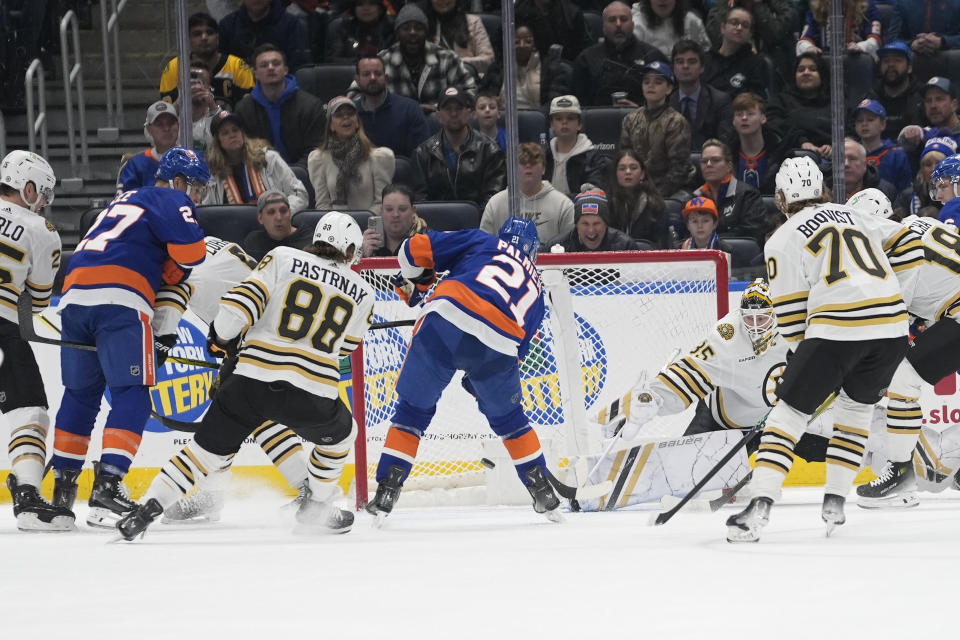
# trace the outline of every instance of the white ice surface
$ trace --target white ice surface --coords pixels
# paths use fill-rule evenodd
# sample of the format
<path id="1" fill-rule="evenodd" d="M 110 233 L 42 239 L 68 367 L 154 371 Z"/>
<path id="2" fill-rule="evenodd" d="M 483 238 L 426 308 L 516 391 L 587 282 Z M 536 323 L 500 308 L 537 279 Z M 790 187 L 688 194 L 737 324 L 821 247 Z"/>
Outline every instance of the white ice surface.
<path id="1" fill-rule="evenodd" d="M 904 511 L 867 511 L 848 504 L 848 522 L 827 539 L 819 517 L 820 489 L 791 489 L 775 510 L 759 544 L 730 545 L 724 539 L 724 519 L 740 507 L 730 506 L 717 513 L 681 513 L 663 527 L 648 527 L 650 510 L 566 515 L 566 522 L 555 526 L 525 507 L 398 508 L 378 531 L 367 514 L 359 514 L 353 531 L 343 536 L 294 535 L 291 515 L 278 512 L 286 497 L 264 493 L 229 502 L 218 525 L 153 525 L 142 541 L 110 544 L 111 535 L 84 526 L 69 534 L 18 533 L 8 504 L 0 514 L 0 638 L 14 640 L 41 638 L 241 638 L 338 640 L 348 638 L 484 638 L 537 640 L 559 638 L 735 639 L 956 637 L 960 563 L 960 492 L 924 497 L 920 507 Z M 80 520 L 87 507 L 77 506 Z"/>

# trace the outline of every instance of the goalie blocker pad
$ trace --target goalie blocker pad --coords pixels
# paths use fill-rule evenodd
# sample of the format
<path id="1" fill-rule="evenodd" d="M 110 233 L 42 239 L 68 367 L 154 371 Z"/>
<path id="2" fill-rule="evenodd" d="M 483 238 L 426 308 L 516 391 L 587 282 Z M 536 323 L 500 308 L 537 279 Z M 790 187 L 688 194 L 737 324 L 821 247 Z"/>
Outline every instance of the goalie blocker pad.
<path id="1" fill-rule="evenodd" d="M 609 493 L 594 500 L 577 500 L 582 511 L 608 510 L 648 502 L 657 502 L 667 495 L 682 497 L 743 437 L 740 431 L 717 431 L 639 444 L 624 442 L 624 446 L 604 456 L 586 456 L 587 468 L 591 469 L 599 463 L 599 468 L 592 474 L 593 481 L 610 480 L 614 486 Z M 751 471 L 747 451 L 743 449 L 702 488 L 703 492 L 730 488 Z"/>

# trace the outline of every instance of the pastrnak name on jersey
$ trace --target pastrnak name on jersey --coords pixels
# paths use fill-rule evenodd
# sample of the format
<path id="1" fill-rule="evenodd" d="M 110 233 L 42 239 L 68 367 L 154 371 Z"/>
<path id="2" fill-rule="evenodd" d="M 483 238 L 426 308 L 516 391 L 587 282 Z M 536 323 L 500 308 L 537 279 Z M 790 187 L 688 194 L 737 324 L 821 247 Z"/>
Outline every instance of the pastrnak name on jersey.
<path id="1" fill-rule="evenodd" d="M 290 272 L 296 275 L 336 287 L 359 304 L 367 297 L 368 292 L 346 278 L 335 270 L 328 269 L 306 260 L 295 258 L 291 261 Z"/>
<path id="2" fill-rule="evenodd" d="M 855 225 L 856 223 L 852 215 L 848 212 L 826 209 L 821 209 L 807 221 L 798 225 L 797 229 L 808 239 L 824 224 L 835 222 Z"/>

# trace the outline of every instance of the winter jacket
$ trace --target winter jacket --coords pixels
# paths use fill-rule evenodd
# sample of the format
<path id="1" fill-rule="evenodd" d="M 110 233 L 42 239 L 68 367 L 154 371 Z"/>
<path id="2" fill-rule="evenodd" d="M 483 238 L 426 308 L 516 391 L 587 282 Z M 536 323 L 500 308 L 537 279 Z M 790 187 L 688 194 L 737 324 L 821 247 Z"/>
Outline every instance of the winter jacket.
<path id="1" fill-rule="evenodd" d="M 709 85 L 732 96 L 745 92 L 752 92 L 764 97 L 768 95 L 771 88 L 767 86 L 767 82 L 764 72 L 764 63 L 760 56 L 754 53 L 749 46 L 743 46 L 730 56 L 723 55 L 716 49 L 711 49 L 705 53 L 705 69 L 700 82 Z"/>
<path id="2" fill-rule="evenodd" d="M 358 166 L 356 176 L 359 180 L 350 182 L 346 202 L 336 201 L 336 184 L 340 171 L 329 151 L 314 149 L 309 155 L 307 164 L 309 176 L 315 192 L 315 208 L 322 210 L 342 208 L 350 210 L 369 210 L 377 215 L 380 210 L 382 189 L 391 183 L 395 169 L 395 157 L 393 151 L 386 147 L 378 147 L 371 150 L 370 157 Z"/>
<path id="3" fill-rule="evenodd" d="M 589 183 L 606 191 L 612 158 L 596 148 L 590 139 L 585 134 L 580 133 L 574 146 L 563 164 L 565 179 L 562 184 L 557 184 L 553 178 L 558 168 L 558 164 L 556 160 L 556 139 L 551 139 L 546 151 L 545 166 L 545 179 L 549 181 L 562 193 L 569 196 L 574 196 L 582 191 L 582 184 Z"/>
<path id="4" fill-rule="evenodd" d="M 447 42 L 442 35 L 439 21 L 436 31 L 432 36 L 428 37 L 428 41 L 450 50 L 457 54 L 462 62 L 470 65 L 481 75 L 485 73 L 494 60 L 494 52 L 488 35 L 479 16 L 467 13 L 468 42 L 466 47 L 461 47 L 453 42 Z"/>
<path id="5" fill-rule="evenodd" d="M 919 124 L 926 121 L 922 91 L 923 84 L 911 75 L 909 88 L 901 95 L 895 97 L 887 96 L 882 81 L 874 84 L 873 90 L 864 97 L 878 100 L 884 106 L 887 116 L 885 127 L 882 133 L 882 137 L 896 140 L 902 128 L 910 124 Z M 852 123 L 849 129 L 853 130 Z"/>
<path id="6" fill-rule="evenodd" d="M 265 153 L 266 166 L 259 171 L 245 171 L 257 196 L 267 191 L 276 190 L 286 195 L 292 213 L 296 213 L 308 207 L 309 199 L 306 188 L 276 151 L 269 149 Z M 240 200 L 239 196 L 229 197 L 226 193 L 230 180 L 217 176 L 212 176 L 205 193 L 202 205 L 219 205 L 231 203 L 232 199 Z M 256 200 L 250 202 L 255 204 Z"/>
<path id="7" fill-rule="evenodd" d="M 771 100 L 766 112 L 769 125 L 780 135 L 788 148 L 800 148 L 806 141 L 818 146 L 832 143 L 832 117 L 829 97 L 806 98 L 800 95 L 796 90 L 791 88 L 780 93 Z"/>
<path id="8" fill-rule="evenodd" d="M 641 68 L 646 64 L 655 60 L 670 63 L 660 50 L 653 46 L 633 38 L 629 39 L 623 49 L 617 50 L 613 44 L 606 41 L 584 49 L 574 62 L 573 81 L 574 92 L 583 107 L 592 106 L 610 106 L 612 102 L 611 93 L 623 91 L 628 93 L 628 99 L 638 104 L 643 104 Z"/>
<path id="9" fill-rule="evenodd" d="M 626 116 L 622 124 L 620 143 L 620 149 L 632 149 L 646 160 L 648 179 L 655 185 L 662 196 L 668 198 L 686 185 L 692 169 L 689 161 L 690 151 L 690 125 L 683 116 L 669 105 L 665 104 L 655 108 L 641 107 Z"/>
<path id="10" fill-rule="evenodd" d="M 670 222 L 666 213 L 666 206 L 664 200 L 657 194 L 651 196 L 647 194 L 641 194 L 637 200 L 633 210 L 631 219 L 625 226 L 616 225 L 611 221 L 611 226 L 625 232 L 634 239 L 649 241 L 655 248 L 671 249 L 668 228 Z M 616 207 L 616 192 L 608 193 L 610 199 L 611 217 Z"/>
<path id="11" fill-rule="evenodd" d="M 395 30 L 392 16 L 384 14 L 377 23 L 367 24 L 360 21 L 352 14 L 347 14 L 342 17 L 338 27 L 331 32 L 325 46 L 325 62 L 353 64 L 359 57 L 374 56 L 380 51 L 387 48 L 395 42 Z"/>
<path id="12" fill-rule="evenodd" d="M 520 191 L 520 208 L 518 213 L 512 213 L 509 208 L 509 199 L 507 190 L 500 191 L 491 197 L 484 209 L 479 228 L 495 235 L 506 220 L 513 215 L 533 220 L 537 227 L 538 236 L 542 244 L 556 236 L 569 231 L 574 228 L 574 206 L 570 199 L 555 189 L 547 180 L 541 182 L 541 190 L 529 198 Z"/>
<path id="13" fill-rule="evenodd" d="M 729 236 L 751 237 L 756 240 L 759 246 L 763 248 L 766 233 L 773 228 L 774 216 L 768 214 L 759 191 L 748 185 L 739 181 L 731 175 L 729 181 L 721 189 L 720 194 L 713 194 L 706 183 L 695 191 L 693 195 L 708 197 L 716 203 L 719 216 L 718 233 Z"/>
<path id="14" fill-rule="evenodd" d="M 308 154 L 320 144 L 326 122 L 323 102 L 307 92 L 300 90 L 293 76 L 287 76 L 285 89 L 275 102 L 270 102 L 263 93 L 259 82 L 251 94 L 246 95 L 238 104 L 235 112 L 242 122 L 247 136 L 267 139 L 289 165 L 297 164 L 305 168 Z"/>
<path id="15" fill-rule="evenodd" d="M 411 76 L 410 71 L 404 62 L 399 43 L 394 44 L 378 54 L 384 64 L 388 91 L 416 100 L 418 103 L 436 105 L 441 94 L 448 86 L 454 86 L 474 96 L 478 87 L 473 74 L 469 72 L 454 52 L 440 47 L 431 42 L 425 42 L 425 62 L 419 77 L 415 81 Z"/>
<path id="16" fill-rule="evenodd" d="M 576 227 L 568 232 L 557 236 L 548 241 L 545 248 L 548 250 L 556 245 L 562 246 L 565 253 L 580 252 L 596 252 L 642 250 L 642 246 L 635 240 L 620 230 L 608 227 L 604 239 L 596 250 L 587 249 L 581 241 Z"/>
<path id="17" fill-rule="evenodd" d="M 355 100 L 364 132 L 375 145 L 392 149 L 397 156 L 411 157 L 416 147 L 430 136 L 429 124 L 418 102 L 388 91 L 384 103 L 372 111 L 364 108 L 362 97 Z"/>
<path id="18" fill-rule="evenodd" d="M 877 168 L 880 178 L 888 181 L 894 185 L 895 189 L 899 192 L 912 186 L 912 174 L 908 158 L 905 152 L 889 139 L 883 139 L 880 147 L 872 150 L 868 150 L 867 157 L 867 163 Z"/>
<path id="19" fill-rule="evenodd" d="M 530 107 L 518 106 L 518 108 L 530 108 L 537 109 L 549 104 L 553 98 L 563 95 L 568 95 L 572 93 L 573 67 L 558 56 L 548 54 L 547 60 L 542 59 L 539 53 L 534 52 L 525 69 L 518 69 L 517 81 L 519 94 L 523 91 L 522 80 L 525 74 L 529 75 L 530 84 L 536 89 L 536 96 L 531 96 L 528 87 L 528 102 L 535 102 Z M 503 76 L 501 64 L 495 62 L 490 68 L 481 83 L 482 87 L 489 87 L 499 90 L 503 99 Z"/>
<path id="20" fill-rule="evenodd" d="M 226 54 L 233 54 L 251 64 L 254 50 L 261 44 L 272 43 L 282 50 L 285 55 L 288 67 L 292 72 L 305 63 L 306 33 L 305 26 L 295 17 L 287 12 L 280 2 L 273 2 L 270 12 L 265 18 L 255 22 L 251 20 L 244 6 L 222 18 L 218 25 L 219 39 L 219 50 Z"/>
<path id="21" fill-rule="evenodd" d="M 701 83 L 699 96 L 696 107 L 696 113 L 691 123 L 691 149 L 699 152 L 704 141 L 711 138 L 729 138 L 731 133 L 734 129 L 732 123 L 733 119 L 732 102 L 730 95 L 707 84 Z M 682 114 L 680 90 L 676 87 L 669 97 L 669 105 Z"/>
<path id="22" fill-rule="evenodd" d="M 447 156 L 449 149 L 442 129 L 415 149 L 413 160 L 425 180 L 428 200 L 472 200 L 482 209 L 493 195 L 506 187 L 506 169 L 504 152 L 495 141 L 473 129 L 456 160 L 455 169 L 449 166 Z"/>
<path id="23" fill-rule="evenodd" d="M 951 49 L 960 48 L 960 0 L 944 0 L 920 2 L 916 0 L 897 0 L 898 9 L 902 20 L 901 38 L 909 42 L 921 33 L 935 33 L 944 38 L 944 49 Z"/>
<path id="24" fill-rule="evenodd" d="M 634 36 L 641 41 L 657 47 L 665 56 L 670 57 L 674 46 L 679 39 L 689 39 L 699 43 L 704 50 L 710 49 L 711 44 L 702 21 L 694 12 L 688 11 L 684 17 L 682 35 L 675 32 L 672 19 L 665 19 L 658 25 L 650 25 L 640 8 L 641 3 L 637 2 L 632 5 L 632 14 L 634 25 Z"/>

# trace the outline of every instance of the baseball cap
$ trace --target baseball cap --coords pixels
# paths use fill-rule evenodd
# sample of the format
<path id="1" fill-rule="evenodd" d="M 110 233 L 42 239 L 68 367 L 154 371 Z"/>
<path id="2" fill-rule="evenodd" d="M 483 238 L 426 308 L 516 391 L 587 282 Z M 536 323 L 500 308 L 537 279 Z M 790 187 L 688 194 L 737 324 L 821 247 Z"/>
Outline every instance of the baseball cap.
<path id="1" fill-rule="evenodd" d="M 173 104 L 162 100 L 160 100 L 150 105 L 147 110 L 146 119 L 144 125 L 146 126 L 152 124 L 161 114 L 168 114 L 176 118 L 178 117 L 177 111 Z"/>
<path id="2" fill-rule="evenodd" d="M 574 203 L 575 208 L 574 215 L 574 220 L 575 224 L 583 215 L 595 215 L 600 217 L 605 223 L 609 224 L 609 206 L 606 194 L 603 190 L 595 189 L 578 194 L 575 198 Z"/>
<path id="3" fill-rule="evenodd" d="M 865 110 L 886 119 L 887 115 L 886 111 L 882 104 L 875 100 L 871 99 L 864 99 L 856 106 L 855 111 Z"/>
<path id="4" fill-rule="evenodd" d="M 448 101 L 455 101 L 467 108 L 473 108 L 474 102 L 471 95 L 458 89 L 457 87 L 452 86 L 445 89 L 438 102 L 438 108 L 442 108 Z"/>
<path id="5" fill-rule="evenodd" d="M 326 116 L 328 123 L 338 109 L 343 106 L 348 106 L 356 112 L 357 108 L 356 104 L 350 99 L 344 96 L 336 96 L 329 101 L 326 106 Z"/>
<path id="6" fill-rule="evenodd" d="M 550 116 L 560 113 L 574 113 L 578 115 L 582 115 L 581 107 L 578 99 L 572 95 L 562 95 L 556 97 L 551 100 L 549 111 Z"/>
<path id="7" fill-rule="evenodd" d="M 921 93 L 925 96 L 927 91 L 934 88 L 938 89 L 953 97 L 955 96 L 951 82 L 948 78 L 940 76 L 932 76 L 921 89 Z"/>
<path id="8" fill-rule="evenodd" d="M 644 74 L 652 72 L 664 76 L 671 84 L 675 84 L 675 79 L 671 68 L 667 63 L 660 61 L 651 61 L 641 68 L 641 72 Z"/>
<path id="9" fill-rule="evenodd" d="M 700 196 L 697 196 L 688 201 L 683 208 L 682 213 L 685 220 L 691 212 L 703 212 L 711 214 L 717 219 L 719 218 L 718 211 L 716 205 L 712 199 Z"/>
<path id="10" fill-rule="evenodd" d="M 278 191 L 273 191 L 267 190 L 258 197 L 257 206 L 258 212 L 262 211 L 266 206 L 280 202 L 285 203 L 289 208 L 289 201 L 285 194 Z"/>
<path id="11" fill-rule="evenodd" d="M 907 58 L 908 61 L 912 61 L 913 57 L 913 53 L 910 48 L 909 45 L 902 41 L 894 41 L 884 44 L 877 52 L 878 56 L 882 57 L 885 54 L 897 54 L 902 55 Z"/>
<path id="12" fill-rule="evenodd" d="M 946 156 L 954 155 L 957 151 L 957 144 L 955 140 L 945 135 L 940 137 L 932 137 L 925 142 L 921 155 L 921 159 L 927 154 L 934 151 L 940 152 Z"/>
<path id="13" fill-rule="evenodd" d="M 227 122 L 232 122 L 238 126 L 242 131 L 244 128 L 242 123 L 237 114 L 224 110 L 219 112 L 211 118 L 210 128 L 212 136 L 216 137 L 221 127 Z"/>

